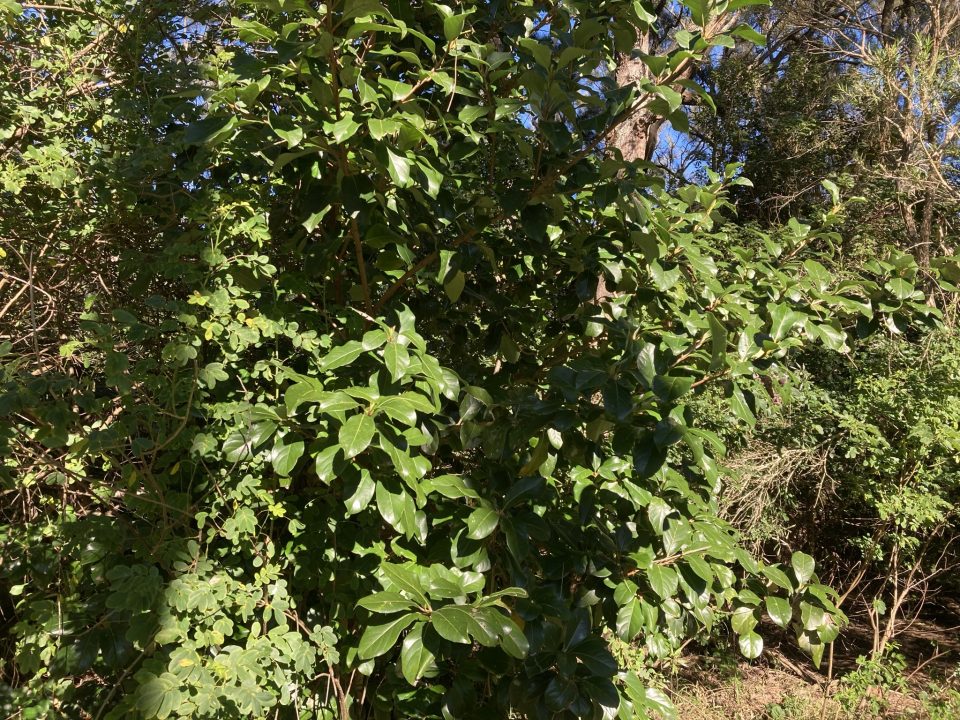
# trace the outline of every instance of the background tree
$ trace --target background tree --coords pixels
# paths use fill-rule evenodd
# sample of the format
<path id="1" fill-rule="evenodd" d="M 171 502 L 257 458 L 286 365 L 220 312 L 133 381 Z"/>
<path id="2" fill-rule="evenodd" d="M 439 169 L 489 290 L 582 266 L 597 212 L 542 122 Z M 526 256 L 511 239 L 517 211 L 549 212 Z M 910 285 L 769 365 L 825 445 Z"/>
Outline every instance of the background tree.
<path id="1" fill-rule="evenodd" d="M 957 103 L 960 10 L 954 3 L 893 1 L 775 3 L 771 11 L 757 10 L 752 21 L 770 40 L 762 49 L 743 43 L 725 50 L 701 73 L 719 108 L 715 114 L 702 109 L 693 115 L 694 154 L 715 171 L 730 161 L 744 161 L 744 173 L 754 181 L 753 189 L 741 190 L 741 211 L 769 221 L 822 204 L 826 198 L 818 186 L 822 177 L 846 178 L 845 187 L 869 201 L 850 216 L 851 232 L 846 235 L 860 245 L 851 249 L 869 256 L 885 244 L 894 244 L 913 253 L 925 269 L 933 255 L 952 254 L 958 194 L 954 164 L 958 148 Z"/>
<path id="2" fill-rule="evenodd" d="M 945 261 L 931 261 L 931 255 L 954 255 L 957 217 L 956 155 L 957 5 L 919 2 L 779 3 L 754 15 L 751 21 L 770 37 L 766 48 L 729 47 L 700 73 L 719 107 L 715 115 L 697 108 L 691 114 L 692 154 L 713 169 L 738 158 L 755 184 L 738 189 L 740 214 L 766 228 L 785 213 L 815 213 L 833 204 L 817 183 L 827 175 L 861 198 L 849 210 L 841 230 L 842 244 L 830 248 L 838 272 L 860 271 L 892 245 L 912 254 L 924 269 Z M 812 352 L 803 358 L 800 384 L 789 391 L 794 402 L 776 406 L 754 434 L 729 440 L 742 447 L 731 463 L 737 470 L 722 498 L 730 515 L 761 544 L 776 558 L 782 546 L 802 547 L 831 567 L 850 614 L 875 628 L 872 650 L 879 658 L 891 639 L 925 611 L 923 602 L 954 591 L 947 571 L 956 564 L 957 501 L 953 467 L 942 452 L 950 436 L 954 343 L 951 333 L 927 338 L 888 325 L 888 340 L 857 350 L 844 361 Z M 951 310 L 953 300 L 930 287 L 927 300 Z"/>

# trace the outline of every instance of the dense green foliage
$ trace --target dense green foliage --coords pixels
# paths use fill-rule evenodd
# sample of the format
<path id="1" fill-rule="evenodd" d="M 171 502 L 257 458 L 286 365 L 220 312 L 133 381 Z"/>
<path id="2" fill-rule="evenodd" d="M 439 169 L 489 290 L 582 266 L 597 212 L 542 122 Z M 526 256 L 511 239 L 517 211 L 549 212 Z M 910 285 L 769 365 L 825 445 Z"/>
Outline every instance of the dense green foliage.
<path id="1" fill-rule="evenodd" d="M 718 110 L 692 109 L 689 155 L 717 168 L 739 159 L 756 185 L 736 189 L 739 215 L 764 224 L 787 213 L 810 212 L 824 205 L 818 180 L 830 175 L 847 191 L 860 196 L 837 228 L 841 240 L 832 270 L 859 273 L 893 244 L 917 257 L 921 275 L 936 266 L 953 282 L 960 177 L 957 173 L 960 7 L 955 3 L 852 0 L 824 5 L 811 0 L 783 1 L 756 12 L 750 19 L 769 39 L 764 48 L 728 47 L 700 69 L 700 78 L 714 98 Z M 792 383 L 778 391 L 784 398 L 751 433 L 731 432 L 721 413 L 711 420 L 737 449 L 728 465 L 735 471 L 720 500 L 725 512 L 770 557 L 781 557 L 784 548 L 801 548 L 815 556 L 844 598 L 844 610 L 873 627 L 873 653 L 878 654 L 920 614 L 954 625 L 948 608 L 956 594 L 958 516 L 954 437 L 957 425 L 955 299 L 940 292 L 952 286 L 923 284 L 929 301 L 945 309 L 948 329 L 930 337 L 890 332 L 842 356 L 810 352 L 795 359 Z"/>
<path id="2" fill-rule="evenodd" d="M 751 425 L 770 398 L 768 387 L 800 349 L 848 353 L 859 338 L 935 320 L 912 256 L 892 249 L 883 261 L 841 277 L 827 269 L 847 210 L 834 183 L 823 184 L 824 205 L 807 219 L 766 230 L 738 226 L 729 193 L 748 184 L 735 165 L 668 194 L 645 162 L 626 163 L 607 139 L 634 112 L 652 112 L 683 126 L 682 92 L 699 89 L 677 70 L 757 32 L 722 20 L 757 2 L 685 0 L 688 25 L 668 54 L 643 56 L 651 80 L 618 88 L 610 71 L 656 18 L 643 2 L 407 2 L 270 0 L 196 5 L 82 2 L 59 9 L 0 1 L 8 73 L 0 81 L 0 199 L 4 278 L 19 293 L 4 313 L 0 482 L 5 499 L 1 528 L 6 702 L 30 717 L 418 717 L 641 718 L 671 711 L 665 694 L 619 664 L 607 645 L 613 637 L 639 644 L 651 663 L 729 624 L 746 658 L 761 654 L 760 617 L 790 630 L 818 664 L 843 619 L 836 592 L 818 582 L 813 557 L 799 551 L 772 565 L 756 561 L 718 511 L 721 438 L 697 424 L 696 401 L 709 388 L 723 416 Z"/>

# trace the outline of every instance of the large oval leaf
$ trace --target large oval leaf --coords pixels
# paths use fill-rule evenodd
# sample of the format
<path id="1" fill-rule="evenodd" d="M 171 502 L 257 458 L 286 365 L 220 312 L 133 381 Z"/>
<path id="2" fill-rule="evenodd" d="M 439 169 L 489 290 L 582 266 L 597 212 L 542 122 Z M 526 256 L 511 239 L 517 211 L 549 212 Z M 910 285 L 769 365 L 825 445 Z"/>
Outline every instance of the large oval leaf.
<path id="1" fill-rule="evenodd" d="M 361 659 L 372 659 L 384 654 L 395 646 L 401 632 L 409 626 L 419 616 L 415 613 L 409 613 L 382 625 L 369 625 L 361 637 L 358 650 Z"/>
<path id="2" fill-rule="evenodd" d="M 374 420 L 363 412 L 352 416 L 341 426 L 338 437 L 340 446 L 346 459 L 352 458 L 364 451 L 370 444 L 376 432 Z"/>

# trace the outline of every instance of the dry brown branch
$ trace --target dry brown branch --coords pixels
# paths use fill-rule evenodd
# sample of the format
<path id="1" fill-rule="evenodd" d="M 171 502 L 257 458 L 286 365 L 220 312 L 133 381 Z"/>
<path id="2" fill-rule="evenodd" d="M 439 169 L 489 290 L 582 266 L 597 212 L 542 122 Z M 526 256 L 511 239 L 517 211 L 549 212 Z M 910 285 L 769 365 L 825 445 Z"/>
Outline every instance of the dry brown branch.
<path id="1" fill-rule="evenodd" d="M 787 510 L 787 503 L 798 482 L 815 483 L 817 505 L 823 502 L 826 494 L 832 491 L 832 481 L 827 470 L 829 447 L 821 446 L 810 448 L 779 448 L 763 441 L 756 441 L 726 461 L 728 478 L 721 491 L 719 499 L 721 515 L 742 532 L 746 540 L 758 551 L 768 542 L 784 542 L 789 528 L 783 526 L 778 518 Z"/>

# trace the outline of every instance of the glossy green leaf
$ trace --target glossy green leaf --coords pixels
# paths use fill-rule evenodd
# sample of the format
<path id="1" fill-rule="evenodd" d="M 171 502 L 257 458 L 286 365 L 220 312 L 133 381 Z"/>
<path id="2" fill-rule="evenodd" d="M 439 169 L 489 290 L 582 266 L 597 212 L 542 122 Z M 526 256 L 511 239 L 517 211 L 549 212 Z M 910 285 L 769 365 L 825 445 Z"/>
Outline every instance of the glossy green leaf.
<path id="1" fill-rule="evenodd" d="M 644 614 L 640 603 L 636 598 L 632 598 L 624 605 L 618 611 L 616 622 L 616 629 L 618 637 L 624 641 L 629 642 L 636 638 L 645 629 Z"/>
<path id="2" fill-rule="evenodd" d="M 672 402 L 677 400 L 689 392 L 692 387 L 695 379 L 691 377 L 667 376 L 657 376 L 653 381 L 652 389 L 663 402 Z"/>
<path id="3" fill-rule="evenodd" d="M 761 572 L 776 585 L 789 592 L 793 592 L 794 586 L 787 574 L 777 567 L 775 566 L 765 566 Z"/>
<path id="4" fill-rule="evenodd" d="M 390 582 L 400 590 L 409 594 L 422 606 L 428 606 L 428 602 L 422 586 L 414 570 L 409 566 L 404 566 L 393 564 L 382 564 L 381 569 Z"/>
<path id="5" fill-rule="evenodd" d="M 338 121 L 330 125 L 329 132 L 333 135 L 334 139 L 337 143 L 343 143 L 350 139 L 356 132 L 360 126 L 354 119 L 353 114 L 348 112 Z"/>
<path id="6" fill-rule="evenodd" d="M 270 459 L 275 472 L 279 475 L 284 476 L 289 476 L 304 453 L 305 445 L 302 440 L 294 440 L 286 438 L 282 439 L 278 437 L 275 443 Z"/>
<path id="7" fill-rule="evenodd" d="M 398 381 L 404 377 L 410 365 L 410 358 L 407 348 L 397 342 L 388 342 L 385 347 L 383 356 L 385 365 L 393 380 Z"/>
<path id="8" fill-rule="evenodd" d="M 435 611 L 431 616 L 430 620 L 434 628 L 441 637 L 451 642 L 462 644 L 470 644 L 469 623 L 469 610 L 453 605 L 449 605 Z"/>
<path id="9" fill-rule="evenodd" d="M 815 562 L 812 557 L 802 552 L 794 552 L 791 558 L 791 564 L 798 582 L 802 585 L 806 583 L 812 578 L 815 566 Z"/>
<path id="10" fill-rule="evenodd" d="M 771 595 L 765 599 L 767 612 L 771 619 L 778 625 L 782 627 L 787 627 L 792 617 L 793 612 L 789 600 Z"/>
<path id="11" fill-rule="evenodd" d="M 651 587 L 655 593 L 665 600 L 672 598 L 676 594 L 678 587 L 678 577 L 676 572 L 672 567 L 663 565 L 653 565 L 647 571 L 647 577 Z"/>
<path id="12" fill-rule="evenodd" d="M 407 627 L 417 619 L 418 615 L 414 613 L 408 613 L 387 623 L 378 625 L 370 625 L 364 631 L 359 642 L 358 651 L 360 659 L 370 659 L 378 657 L 392 650 L 396 645 L 400 635 Z"/>
<path id="13" fill-rule="evenodd" d="M 395 592 L 378 592 L 361 599 L 357 604 L 358 607 L 362 607 L 372 612 L 385 614 L 408 611 L 415 609 L 416 605 L 409 599 Z"/>
<path id="14" fill-rule="evenodd" d="M 402 187 L 407 187 L 411 182 L 411 163 L 407 158 L 397 154 L 387 148 L 388 163 L 387 167 L 390 177 L 397 186 Z"/>
<path id="15" fill-rule="evenodd" d="M 339 443 L 346 459 L 352 458 L 364 451 L 371 443 L 376 432 L 375 423 L 371 417 L 363 413 L 359 413 L 351 416 L 341 427 L 338 436 Z"/>
<path id="16" fill-rule="evenodd" d="M 404 677 L 410 685 L 416 685 L 419 679 L 431 671 L 435 667 L 434 656 L 424 643 L 423 638 L 424 623 L 418 623 L 408 632 L 403 641 L 401 651 L 401 670 Z"/>
<path id="17" fill-rule="evenodd" d="M 350 341 L 342 345 L 333 348 L 327 355 L 323 357 L 320 363 L 321 370 L 331 371 L 350 364 L 354 362 L 364 352 L 362 344 L 356 341 Z"/>
<path id="18" fill-rule="evenodd" d="M 741 652 L 747 659 L 755 659 L 759 657 L 763 649 L 763 640 L 761 636 L 755 633 L 750 632 L 738 637 L 738 644 Z"/>
<path id="19" fill-rule="evenodd" d="M 500 517 L 496 509 L 491 506 L 483 505 L 472 512 L 467 518 L 466 523 L 468 531 L 468 537 L 474 540 L 480 540 L 485 538 L 494 532 L 499 522 Z"/>
<path id="20" fill-rule="evenodd" d="M 373 498 L 376 486 L 370 475 L 365 469 L 361 471 L 361 476 L 354 493 L 344 500 L 348 516 L 357 514 L 365 509 Z"/>
<path id="21" fill-rule="evenodd" d="M 526 657 L 529 651 L 529 643 L 523 632 L 520 628 L 514 621 L 497 611 L 490 610 L 492 621 L 499 624 L 499 633 L 500 645 L 507 654 L 518 659 L 522 659 Z"/>

